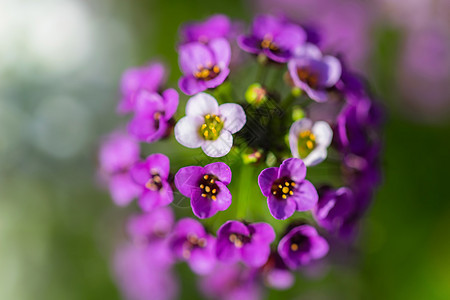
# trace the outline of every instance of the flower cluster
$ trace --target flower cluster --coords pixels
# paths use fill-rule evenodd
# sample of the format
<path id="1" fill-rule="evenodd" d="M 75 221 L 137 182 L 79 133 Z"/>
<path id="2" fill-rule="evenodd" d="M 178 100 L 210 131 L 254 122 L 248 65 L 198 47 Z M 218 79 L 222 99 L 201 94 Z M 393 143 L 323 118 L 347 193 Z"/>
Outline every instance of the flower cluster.
<path id="1" fill-rule="evenodd" d="M 172 267 L 177 262 L 186 262 L 194 273 L 200 276 L 200 287 L 206 296 L 216 299 L 261 299 L 264 286 L 286 290 L 294 284 L 294 273 L 324 258 L 333 248 L 335 241 L 351 242 L 355 237 L 358 225 L 369 205 L 380 179 L 379 163 L 382 110 L 370 97 L 362 81 L 347 69 L 341 58 L 325 53 L 311 41 L 308 31 L 287 19 L 264 15 L 256 17 L 249 33 L 236 34 L 234 23 L 224 15 L 216 15 L 202 22 L 188 24 L 181 29 L 181 42 L 178 48 L 180 68 L 183 74 L 178 83 L 182 96 L 174 88 L 163 89 L 166 70 L 159 62 L 126 71 L 122 79 L 122 99 L 118 108 L 119 112 L 134 114 L 127 126 L 128 135 L 122 132 L 112 134 L 103 142 L 100 152 L 100 174 L 110 188 L 113 199 L 119 205 L 128 205 L 135 197 L 142 214 L 131 217 L 128 223 L 129 242 L 118 250 L 115 261 L 118 281 L 125 296 L 131 299 L 172 299 L 177 289 Z M 171 158 L 161 153 L 154 153 L 141 160 L 139 142 L 164 145 Z M 256 69 L 260 70 L 246 90 L 240 87 Z M 246 62 L 234 66 L 230 64 L 232 55 Z M 178 104 L 185 102 L 185 114 L 177 113 Z M 176 209 L 184 203 L 191 209 Z"/>

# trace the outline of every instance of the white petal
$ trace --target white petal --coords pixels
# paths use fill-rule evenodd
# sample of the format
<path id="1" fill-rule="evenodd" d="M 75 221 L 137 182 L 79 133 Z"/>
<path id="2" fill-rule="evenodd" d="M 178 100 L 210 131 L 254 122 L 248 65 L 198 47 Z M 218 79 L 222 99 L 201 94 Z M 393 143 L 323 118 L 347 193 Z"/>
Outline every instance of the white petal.
<path id="1" fill-rule="evenodd" d="M 232 103 L 227 103 L 219 106 L 219 111 L 220 117 L 224 119 L 224 129 L 228 130 L 229 132 L 234 133 L 242 129 L 246 122 L 246 115 L 244 109 L 240 105 Z"/>
<path id="2" fill-rule="evenodd" d="M 204 93 L 199 93 L 189 99 L 186 105 L 186 116 L 199 116 L 203 117 L 208 114 L 215 114 L 217 115 L 219 111 L 219 107 L 217 102 L 215 98 L 208 94 Z"/>
<path id="3" fill-rule="evenodd" d="M 308 43 L 309 44 L 306 44 L 296 48 L 294 51 L 294 56 L 296 57 L 300 57 L 305 56 L 313 58 L 318 59 L 322 58 L 322 53 L 318 47 L 312 44 Z"/>
<path id="4" fill-rule="evenodd" d="M 323 59 L 324 62 L 327 63 L 329 70 L 328 79 L 325 83 L 326 86 L 332 86 L 336 84 L 340 78 L 342 73 L 342 67 L 340 61 L 336 57 L 330 56 L 325 56 Z"/>
<path id="5" fill-rule="evenodd" d="M 222 130 L 220 135 L 217 140 L 211 141 L 207 141 L 203 143 L 202 148 L 205 154 L 211 157 L 220 157 L 224 156 L 229 153 L 233 144 L 233 139 L 232 135 L 229 131 L 225 130 Z"/>
<path id="6" fill-rule="evenodd" d="M 306 130 L 310 130 L 312 125 L 312 121 L 308 118 L 304 118 L 297 121 L 292 124 L 289 133 L 289 143 L 291 151 L 293 157 L 297 158 L 301 158 L 300 157 L 298 150 L 298 138 L 301 132 L 302 132 Z"/>
<path id="7" fill-rule="evenodd" d="M 331 143 L 333 135 L 333 132 L 331 128 L 326 121 L 316 121 L 312 128 L 312 132 L 316 137 L 316 142 L 319 147 L 328 147 Z"/>
<path id="8" fill-rule="evenodd" d="M 176 123 L 174 131 L 176 140 L 181 144 L 186 147 L 191 148 L 195 148 L 199 147 L 203 144 L 205 140 L 200 136 L 199 131 L 200 128 L 203 123 L 203 118 L 199 117 L 186 116 L 181 119 Z"/>
<path id="9" fill-rule="evenodd" d="M 303 160 L 306 166 L 313 166 L 318 164 L 327 158 L 327 148 L 325 147 L 319 147 L 317 148 L 316 148 L 305 158 Z"/>

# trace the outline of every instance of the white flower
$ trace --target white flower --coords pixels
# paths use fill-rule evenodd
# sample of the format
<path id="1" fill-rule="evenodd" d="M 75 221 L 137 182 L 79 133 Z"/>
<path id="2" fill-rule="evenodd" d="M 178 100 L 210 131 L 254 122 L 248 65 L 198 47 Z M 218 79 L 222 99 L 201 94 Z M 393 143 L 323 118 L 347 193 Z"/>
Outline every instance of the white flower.
<path id="1" fill-rule="evenodd" d="M 232 134 L 242 129 L 246 122 L 246 116 L 244 110 L 240 105 L 232 103 L 223 104 L 219 106 L 215 98 L 208 94 L 204 93 L 199 93 L 188 100 L 186 107 L 186 116 L 179 120 L 175 126 L 175 138 L 181 144 L 189 148 L 196 148 L 201 147 L 205 154 L 211 157 L 221 157 L 227 154 L 230 150 L 233 144 L 233 139 Z"/>
<path id="2" fill-rule="evenodd" d="M 327 122 L 319 121 L 313 123 L 310 119 L 304 118 L 293 123 L 290 129 L 289 136 L 289 141 L 290 147 L 293 157 L 300 158 L 304 161 L 305 165 L 310 166 L 316 165 L 323 161 L 327 156 L 327 149 L 332 140 L 333 132 Z"/>

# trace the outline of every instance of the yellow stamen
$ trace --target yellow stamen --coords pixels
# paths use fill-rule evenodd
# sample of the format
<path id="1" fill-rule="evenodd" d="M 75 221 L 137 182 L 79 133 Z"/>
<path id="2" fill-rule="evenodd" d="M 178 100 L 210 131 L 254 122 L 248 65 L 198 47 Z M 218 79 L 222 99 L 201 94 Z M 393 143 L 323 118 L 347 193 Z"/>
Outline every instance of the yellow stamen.
<path id="1" fill-rule="evenodd" d="M 298 249 L 298 245 L 294 243 L 295 244 L 291 244 L 291 250 L 293 251 L 297 251 Z"/>
<path id="2" fill-rule="evenodd" d="M 283 187 L 282 190 L 283 193 L 285 194 L 289 192 L 289 188 L 287 187 Z"/>

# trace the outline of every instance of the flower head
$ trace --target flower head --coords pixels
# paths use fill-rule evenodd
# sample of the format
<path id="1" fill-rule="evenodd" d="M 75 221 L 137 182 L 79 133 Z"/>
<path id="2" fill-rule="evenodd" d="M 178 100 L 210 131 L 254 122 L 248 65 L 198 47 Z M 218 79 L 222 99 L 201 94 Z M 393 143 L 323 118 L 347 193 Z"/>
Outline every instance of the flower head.
<path id="1" fill-rule="evenodd" d="M 139 195 L 140 191 L 140 187 L 130 178 L 129 170 L 133 164 L 139 160 L 139 145 L 136 140 L 121 132 L 114 132 L 105 138 L 100 148 L 99 153 L 100 176 L 104 179 L 109 188 L 113 201 L 120 206 L 124 206 L 130 203 L 133 199 Z"/>
<path id="2" fill-rule="evenodd" d="M 183 26 L 180 31 L 182 37 L 183 43 L 200 42 L 206 44 L 210 41 L 217 38 L 228 38 L 232 29 L 232 24 L 229 18 L 225 15 L 220 14 L 216 14 L 211 16 L 203 22 L 195 22 L 189 23 Z"/>
<path id="3" fill-rule="evenodd" d="M 231 300 L 259 300 L 264 298 L 263 295 L 261 286 L 258 279 L 258 274 L 255 269 L 251 269 L 237 263 L 235 264 L 224 264 L 218 263 L 215 269 L 207 275 L 202 277 L 200 280 L 200 288 L 205 295 L 210 299 Z"/>
<path id="4" fill-rule="evenodd" d="M 263 54 L 273 61 L 281 63 L 287 62 L 293 55 L 295 49 L 305 43 L 307 37 L 305 31 L 299 26 L 282 19 L 266 15 L 262 15 L 255 18 L 250 35 L 238 37 L 238 45 L 245 51 L 254 54 Z"/>
<path id="5" fill-rule="evenodd" d="M 196 148 L 201 147 L 205 154 L 211 157 L 221 157 L 227 154 L 230 150 L 233 144 L 233 139 L 232 134 L 240 130 L 246 124 L 246 116 L 244 110 L 240 105 L 232 103 L 223 104 L 219 106 L 215 98 L 205 93 L 200 93 L 189 99 L 186 105 L 186 116 L 179 120 L 175 127 L 175 137 L 179 143 L 189 148 Z"/>
<path id="6" fill-rule="evenodd" d="M 332 56 L 323 56 L 320 50 L 315 46 L 311 44 L 308 44 L 303 47 L 298 49 L 295 57 L 288 62 L 289 73 L 295 85 L 305 91 L 311 99 L 319 102 L 323 102 L 327 101 L 327 94 L 326 89 L 335 85 L 341 77 L 341 65 L 338 59 Z"/>
<path id="7" fill-rule="evenodd" d="M 152 63 L 146 66 L 131 68 L 124 72 L 121 80 L 120 87 L 122 95 L 122 98 L 117 108 L 119 113 L 128 113 L 134 110 L 136 102 L 136 94 L 141 90 L 145 90 L 149 92 L 157 92 L 158 90 L 165 80 L 166 76 L 166 71 L 164 67 L 161 63 Z"/>
<path id="8" fill-rule="evenodd" d="M 214 237 L 206 232 L 202 224 L 195 220 L 190 218 L 184 218 L 177 222 L 170 239 L 170 247 L 173 251 L 176 257 L 179 259 L 187 261 L 192 270 L 196 273 L 203 275 L 209 273 L 215 266 L 216 260 L 214 252 L 216 241 Z"/>
<path id="9" fill-rule="evenodd" d="M 291 152 L 294 157 L 302 159 L 306 166 L 311 166 L 316 165 L 324 160 L 327 156 L 327 147 L 331 144 L 333 133 L 327 122 L 319 121 L 313 123 L 310 119 L 304 118 L 293 123 L 289 132 L 289 141 Z"/>
<path id="10" fill-rule="evenodd" d="M 186 95 L 193 95 L 203 91 L 209 88 L 215 88 L 224 82 L 230 72 L 229 67 L 231 56 L 231 51 L 229 42 L 223 38 L 218 38 L 210 41 L 207 45 L 199 42 L 194 42 L 179 46 L 179 65 L 184 75 L 179 81 L 179 87 Z"/>
<path id="11" fill-rule="evenodd" d="M 179 98 L 178 93 L 173 89 L 166 89 L 161 95 L 157 93 L 143 90 L 137 93 L 135 108 L 135 116 L 130 122 L 128 128 L 130 134 L 138 139 L 138 140 L 150 143 L 158 140 L 164 137 L 171 128 L 171 120 L 177 109 Z"/>
<path id="12" fill-rule="evenodd" d="M 317 202 L 318 198 L 317 192 L 312 183 L 305 179 L 306 171 L 306 167 L 302 160 L 298 158 L 288 158 L 278 167 L 267 168 L 261 172 L 258 178 L 258 183 L 264 196 L 268 198 L 268 204 L 271 214 L 277 219 L 283 220 L 289 218 L 296 211 L 306 211 L 313 208 Z"/>
<path id="13" fill-rule="evenodd" d="M 182 168 L 175 174 L 175 184 L 178 190 L 185 196 L 191 198 L 191 206 L 194 214 L 200 218 L 208 218 L 214 215 L 219 211 L 224 211 L 230 206 L 232 197 L 230 192 L 226 186 L 231 182 L 232 171 L 225 163 L 217 162 L 204 166 L 206 167 L 192 166 Z"/>
<path id="14" fill-rule="evenodd" d="M 267 260 L 270 253 L 270 245 L 275 238 L 275 233 L 272 227 L 266 223 L 255 223 L 247 225 L 237 221 L 229 221 L 220 227 L 217 233 L 216 255 L 218 260 L 229 263 L 236 262 L 240 260 L 252 267 L 261 267 Z"/>
<path id="15" fill-rule="evenodd" d="M 136 163 L 131 170 L 131 176 L 136 183 L 141 186 L 142 192 L 139 198 L 139 205 L 143 211 L 150 211 L 158 207 L 170 204 L 173 200 L 173 193 L 168 180 L 170 169 L 170 163 L 167 156 L 157 153 L 159 154 L 153 154 L 147 157 L 145 161 Z"/>
<path id="16" fill-rule="evenodd" d="M 307 225 L 301 225 L 290 230 L 280 241 L 278 248 L 278 252 L 281 257 L 287 266 L 293 269 L 309 264 L 311 261 L 319 259 L 323 257 L 328 253 L 329 247 L 327 241 L 319 235 L 314 227 Z"/>

